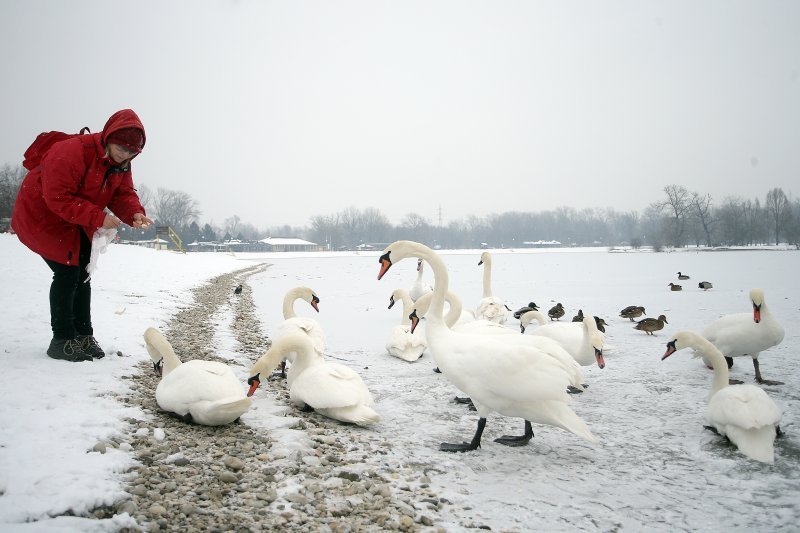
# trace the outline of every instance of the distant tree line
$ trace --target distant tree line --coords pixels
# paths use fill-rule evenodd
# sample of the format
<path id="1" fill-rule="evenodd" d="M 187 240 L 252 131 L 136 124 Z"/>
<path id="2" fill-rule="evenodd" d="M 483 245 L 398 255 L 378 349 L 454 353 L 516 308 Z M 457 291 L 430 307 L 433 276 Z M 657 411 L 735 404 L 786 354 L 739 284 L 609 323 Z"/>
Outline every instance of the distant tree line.
<path id="1" fill-rule="evenodd" d="M 393 225 L 379 209 L 374 207 L 360 208 L 351 206 L 332 214 L 311 216 L 308 227 L 275 226 L 267 229 L 259 229 L 234 215 L 219 224 L 200 221 L 201 210 L 196 200 L 187 192 L 158 188 L 155 193 L 145 186 L 139 187 L 138 194 L 149 215 L 160 225 L 170 225 L 186 243 L 237 240 L 249 241 L 270 237 L 298 237 L 326 246 L 331 250 L 354 249 L 363 244 L 383 244 L 399 239 L 409 239 L 448 249 L 477 248 L 484 244 L 493 247 L 523 247 L 527 241 L 557 241 L 567 246 L 622 246 L 683 247 L 689 245 L 723 246 L 789 243 L 800 248 L 800 199 L 793 200 L 780 188 L 769 189 L 764 198 L 745 199 L 738 196 L 729 196 L 716 204 L 710 194 L 691 191 L 680 185 L 669 185 L 663 188 L 664 197 L 643 210 L 620 212 L 610 208 L 577 209 L 564 206 L 541 212 L 507 212 L 480 217 L 471 215 L 441 227 L 418 213 L 407 213 L 398 225 Z M 24 167 L 7 165 L 0 167 L 0 220 L 9 218 L 25 171 Z M 139 230 L 122 225 L 121 238 L 139 240 L 155 238 L 155 227 Z"/>

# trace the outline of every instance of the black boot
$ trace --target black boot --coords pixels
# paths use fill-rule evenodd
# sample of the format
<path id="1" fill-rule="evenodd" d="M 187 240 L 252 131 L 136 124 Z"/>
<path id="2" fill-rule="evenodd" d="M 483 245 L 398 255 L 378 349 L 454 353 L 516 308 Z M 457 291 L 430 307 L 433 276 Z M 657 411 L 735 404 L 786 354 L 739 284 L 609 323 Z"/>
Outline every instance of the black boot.
<path id="1" fill-rule="evenodd" d="M 76 339 L 80 344 L 82 351 L 96 359 L 104 358 L 106 354 L 99 345 L 93 335 L 77 335 Z"/>
<path id="2" fill-rule="evenodd" d="M 61 339 L 53 338 L 47 350 L 47 355 L 54 359 L 64 360 L 72 362 L 91 361 L 93 360 L 92 356 L 86 353 L 82 350 L 80 342 L 75 339 Z"/>

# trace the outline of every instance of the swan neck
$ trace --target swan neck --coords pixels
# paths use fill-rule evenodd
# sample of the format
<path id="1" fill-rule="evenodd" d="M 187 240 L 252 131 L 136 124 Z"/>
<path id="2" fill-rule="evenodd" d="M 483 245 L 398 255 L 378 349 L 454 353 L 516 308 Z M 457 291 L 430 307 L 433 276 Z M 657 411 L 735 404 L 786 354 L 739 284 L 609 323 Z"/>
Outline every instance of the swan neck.
<path id="1" fill-rule="evenodd" d="M 401 320 L 401 325 L 406 326 L 410 326 L 412 321 L 408 318 L 414 308 L 414 303 L 411 298 L 408 292 L 409 291 L 401 291 L 400 296 L 402 303 L 403 308 Z"/>
<path id="2" fill-rule="evenodd" d="M 445 299 L 449 304 L 449 309 L 444 321 L 450 329 L 458 322 L 463 310 L 463 305 L 459 297 L 451 291 L 448 291 Z"/>
<path id="3" fill-rule="evenodd" d="M 692 347 L 698 350 L 706 356 L 713 366 L 713 376 L 711 390 L 709 394 L 709 399 L 722 389 L 729 385 L 729 373 L 726 361 L 723 354 L 709 341 L 700 335 L 693 334 L 692 338 L 693 340 Z"/>
<path id="4" fill-rule="evenodd" d="M 282 308 L 284 319 L 287 319 L 296 317 L 296 314 L 294 310 L 294 303 L 300 296 L 300 291 L 298 288 L 294 288 L 286 293 L 283 302 L 283 306 Z"/>
<path id="5" fill-rule="evenodd" d="M 491 281 L 492 267 L 492 260 L 488 255 L 484 261 L 483 282 L 483 298 L 491 297 L 492 295 Z"/>

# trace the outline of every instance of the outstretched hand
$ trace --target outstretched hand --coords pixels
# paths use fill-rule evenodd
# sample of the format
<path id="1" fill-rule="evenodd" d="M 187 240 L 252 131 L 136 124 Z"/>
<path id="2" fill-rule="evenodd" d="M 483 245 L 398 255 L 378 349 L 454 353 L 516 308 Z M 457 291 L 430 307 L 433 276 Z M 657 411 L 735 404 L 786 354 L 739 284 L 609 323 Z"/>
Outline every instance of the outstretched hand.
<path id="1" fill-rule="evenodd" d="M 137 213 L 133 215 L 133 228 L 139 228 L 146 229 L 149 225 L 153 224 L 153 220 L 141 213 Z"/>

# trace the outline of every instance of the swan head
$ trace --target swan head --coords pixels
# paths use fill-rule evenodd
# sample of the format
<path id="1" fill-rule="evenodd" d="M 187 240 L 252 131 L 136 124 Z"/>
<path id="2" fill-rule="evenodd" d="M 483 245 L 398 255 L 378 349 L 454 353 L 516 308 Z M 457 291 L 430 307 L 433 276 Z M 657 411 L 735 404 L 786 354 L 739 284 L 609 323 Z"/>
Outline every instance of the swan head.
<path id="1" fill-rule="evenodd" d="M 589 341 L 594 351 L 596 362 L 599 368 L 603 369 L 605 365 L 603 354 L 604 341 L 602 336 L 598 330 L 594 317 L 590 316 L 591 317 L 584 317 L 583 322 L 585 329 L 588 334 Z"/>
<path id="2" fill-rule="evenodd" d="M 479 266 L 484 264 L 485 263 L 491 263 L 491 254 L 488 252 L 482 252 L 480 260 L 478 264 Z"/>
<path id="3" fill-rule="evenodd" d="M 750 290 L 750 299 L 752 303 L 753 308 L 754 322 L 759 323 L 761 319 L 761 313 L 762 307 L 764 303 L 764 290 L 756 288 Z"/>
<path id="4" fill-rule="evenodd" d="M 393 243 L 386 247 L 383 253 L 379 258 L 379 262 L 381 266 L 378 276 L 379 281 L 391 267 L 395 263 L 405 258 L 412 256 L 414 247 L 421 247 L 428 248 L 420 244 L 413 241 L 401 240 Z"/>
<path id="5" fill-rule="evenodd" d="M 421 319 L 418 315 L 416 309 L 414 309 L 409 315 L 408 317 L 411 322 L 410 331 L 413 334 L 415 330 Z"/>
<path id="6" fill-rule="evenodd" d="M 159 330 L 150 326 L 144 333 L 144 338 L 147 351 L 151 358 L 155 373 L 160 376 L 164 375 L 165 357 L 169 357 L 171 361 L 167 370 L 169 372 L 176 366 L 181 364 L 174 352 L 171 345 Z"/>
<path id="7" fill-rule="evenodd" d="M 661 359 L 662 361 L 677 351 L 696 346 L 697 344 L 698 335 L 689 331 L 683 331 L 677 333 L 672 336 L 672 340 L 668 341 L 666 345 L 666 350 Z M 695 351 L 694 357 L 700 357 L 701 355 L 700 351 Z"/>
<path id="8" fill-rule="evenodd" d="M 391 309 L 397 301 L 402 301 L 403 299 L 403 293 L 404 289 L 399 289 L 399 288 L 394 290 L 392 294 L 390 296 L 390 301 L 387 309 Z"/>
<path id="9" fill-rule="evenodd" d="M 423 270 L 423 261 L 420 257 L 417 262 L 417 270 L 418 272 Z"/>

